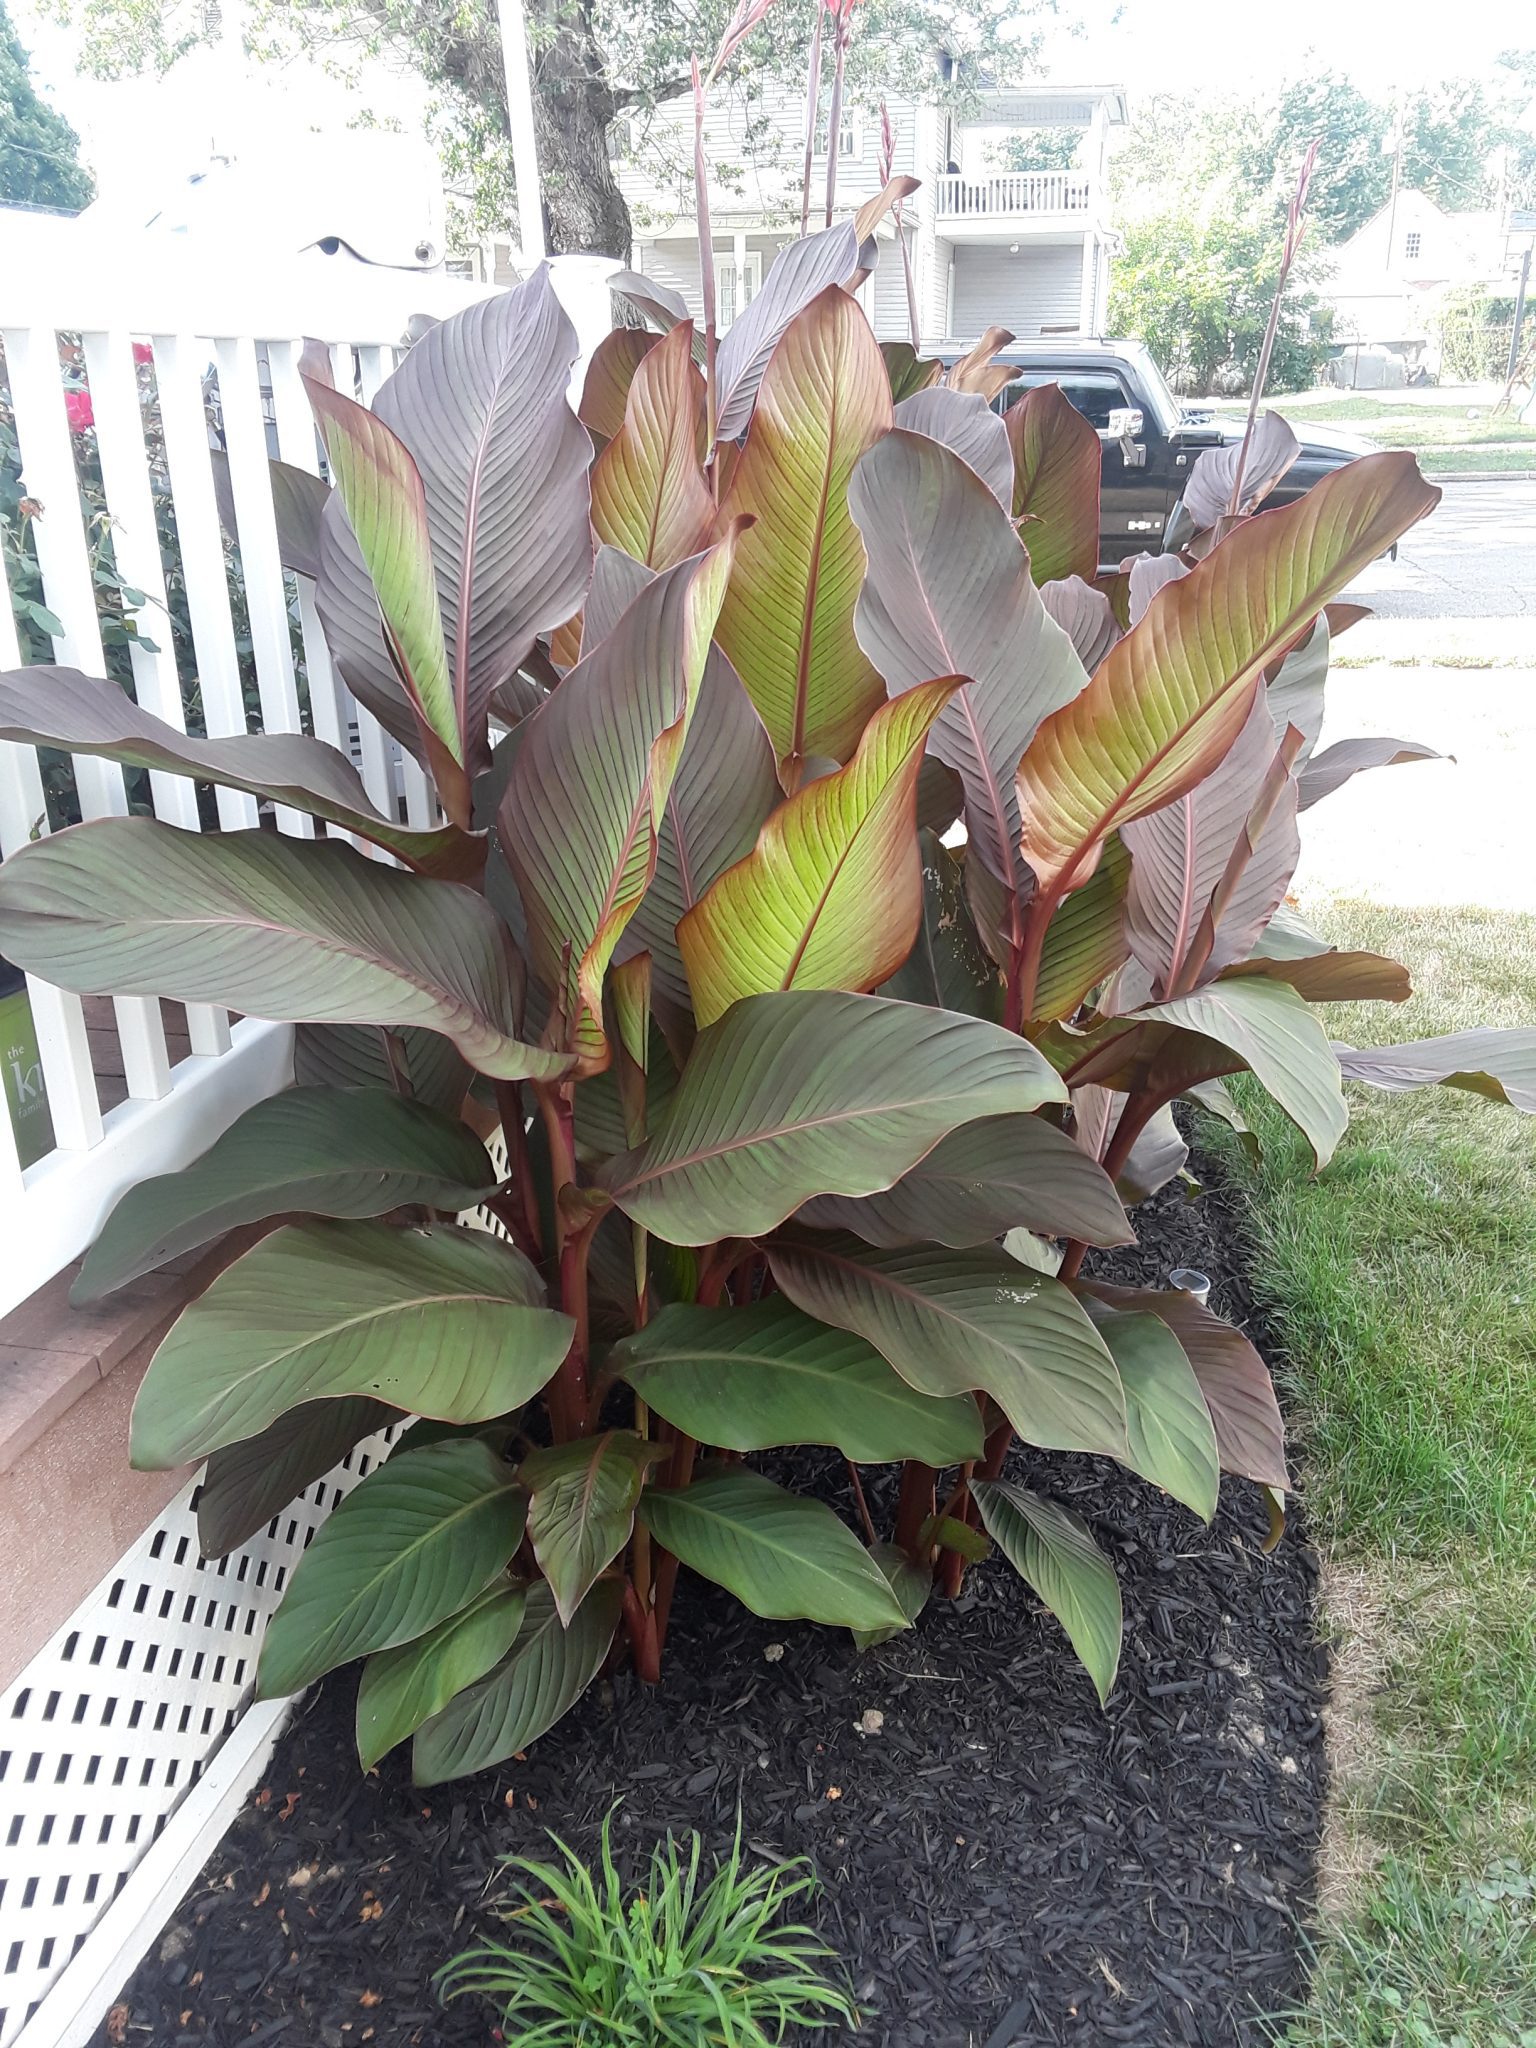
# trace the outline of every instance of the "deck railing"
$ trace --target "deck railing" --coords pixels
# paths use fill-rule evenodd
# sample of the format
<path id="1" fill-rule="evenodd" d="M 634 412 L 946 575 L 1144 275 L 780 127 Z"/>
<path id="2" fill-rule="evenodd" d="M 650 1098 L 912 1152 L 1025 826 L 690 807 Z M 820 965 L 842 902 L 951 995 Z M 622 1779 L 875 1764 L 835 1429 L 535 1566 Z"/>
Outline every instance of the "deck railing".
<path id="1" fill-rule="evenodd" d="M 978 179 L 947 173 L 937 178 L 936 209 L 939 219 L 999 220 L 1044 214 L 1085 214 L 1091 210 L 1093 181 L 1087 173 L 1065 170 L 1011 172 Z"/>
<path id="2" fill-rule="evenodd" d="M 267 457 L 318 472 L 320 449 L 297 368 L 302 334 L 343 335 L 330 349 L 337 387 L 369 400 L 393 366 L 408 318 L 483 294 L 454 280 L 376 274 L 295 291 L 285 308 L 200 289 L 193 264 L 160 288 L 133 256 L 115 278 L 74 256 L 66 239 L 0 262 L 0 467 L 11 504 L 0 593 L 0 669 L 47 660 L 116 678 L 161 719 L 213 735 L 307 730 L 351 756 L 375 805 L 420 827 L 432 821 L 433 799 L 423 772 L 354 701 L 331 668 L 308 582 L 285 573 L 280 560 Z M 85 1001 L 30 978 L 27 992 L 52 1126 L 53 1148 L 24 1166 L 12 1118 L 0 1100 L 0 1315 L 85 1249 L 125 1186 L 194 1158 L 244 1109 L 286 1082 L 292 1030 L 200 1005 L 179 1007 L 140 997 Z M 0 741 L 0 855 L 64 823 L 145 809 L 182 828 L 258 826 L 308 837 L 313 821 L 280 805 L 261 815 L 253 797 L 82 757 L 64 761 Z M 225 538 L 216 497 L 215 458 L 225 465 L 238 541 Z M 24 1033 L 13 1028 L 0 1050 L 24 1060 Z"/>

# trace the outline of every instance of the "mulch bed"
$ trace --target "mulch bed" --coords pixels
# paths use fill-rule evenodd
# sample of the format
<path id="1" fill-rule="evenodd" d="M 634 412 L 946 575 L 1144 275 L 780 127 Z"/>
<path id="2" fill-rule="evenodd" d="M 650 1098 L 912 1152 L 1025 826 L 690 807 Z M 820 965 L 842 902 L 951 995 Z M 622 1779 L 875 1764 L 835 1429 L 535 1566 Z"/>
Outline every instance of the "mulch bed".
<path id="1" fill-rule="evenodd" d="M 641 1848 L 669 1827 L 726 1847 L 741 1811 L 747 1841 L 767 1856 L 811 1855 L 824 1881 L 820 1928 L 848 1962 L 867 2020 L 858 2038 L 882 2048 L 1045 2048 L 1054 2043 L 1255 2048 L 1268 2037 L 1256 2016 L 1290 2004 L 1301 1991 L 1300 1925 L 1309 1910 L 1326 1771 L 1320 1714 L 1327 1662 L 1314 1631 L 1315 1562 L 1295 1521 L 1277 1554 L 1259 1554 L 1267 1522 L 1254 1488 L 1228 1481 L 1213 1528 L 1104 1461 L 1017 1454 L 1015 1474 L 1075 1506 L 1116 1560 L 1127 1616 L 1120 1676 L 1104 1714 L 1057 1627 L 1001 1560 L 970 1573 L 958 1604 L 933 1603 L 915 1631 L 861 1657 L 835 1632 L 755 1619 L 719 1591 L 684 1575 L 661 1688 L 649 1693 L 625 1673 L 597 1687 L 517 1765 L 421 1793 L 408 1784 L 408 1750 L 363 1779 L 351 1745 L 356 1673 L 340 1673 L 309 1696 L 279 1746 L 266 1779 L 121 1997 L 110 2038 L 174 2048 L 276 2043 L 285 2048 L 451 2048 L 500 2040 L 484 2007 L 435 2005 L 431 1973 L 481 1929 L 499 1855 L 545 1852 L 545 1827 L 590 1852 L 603 1811 L 622 1793 L 616 1841 Z M 1159 1280 L 1186 1263 L 1216 1275 L 1213 1305 L 1243 1323 L 1252 1315 L 1215 1191 L 1191 1204 L 1176 1186 L 1138 1212 L 1141 1246 L 1097 1261 L 1102 1277 Z M 818 1452 L 772 1467 L 847 1507 L 837 1460 Z"/>

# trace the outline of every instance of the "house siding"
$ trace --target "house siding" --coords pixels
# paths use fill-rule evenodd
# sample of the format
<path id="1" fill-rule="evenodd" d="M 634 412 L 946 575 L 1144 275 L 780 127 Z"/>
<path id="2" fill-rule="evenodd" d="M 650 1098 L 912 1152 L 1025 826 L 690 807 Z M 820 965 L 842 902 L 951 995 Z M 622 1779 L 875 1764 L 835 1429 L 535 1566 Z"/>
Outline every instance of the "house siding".
<path id="1" fill-rule="evenodd" d="M 882 340 L 910 339 L 910 319 L 900 242 L 893 236 L 879 239 L 877 266 L 865 294 L 865 302 L 876 336 Z M 913 231 L 907 226 L 905 232 L 909 250 L 913 244 Z"/>
<path id="2" fill-rule="evenodd" d="M 973 340 L 992 324 L 1002 324 L 1024 339 L 1052 330 L 1078 331 L 1081 317 L 1083 248 L 1080 242 L 1062 246 L 1023 247 L 1016 256 L 1003 247 L 958 247 L 954 252 L 953 340 Z"/>
<path id="3" fill-rule="evenodd" d="M 711 173 L 710 212 L 716 227 L 739 221 L 780 221 L 798 232 L 803 168 L 805 102 L 803 90 L 774 85 L 749 97 L 740 91 L 718 93 L 707 109 L 704 140 Z M 617 166 L 619 188 L 636 213 L 639 230 L 667 234 L 674 223 L 693 217 L 693 108 L 687 96 L 658 106 L 643 122 L 633 123 L 634 155 Z M 880 120 L 878 110 L 855 107 L 858 148 L 853 156 L 839 156 L 837 190 L 839 214 L 879 191 Z M 914 174 L 917 108 L 899 102 L 890 109 L 895 132 L 894 173 Z M 810 225 L 818 229 L 824 220 L 826 159 L 818 154 L 812 165 Z"/>

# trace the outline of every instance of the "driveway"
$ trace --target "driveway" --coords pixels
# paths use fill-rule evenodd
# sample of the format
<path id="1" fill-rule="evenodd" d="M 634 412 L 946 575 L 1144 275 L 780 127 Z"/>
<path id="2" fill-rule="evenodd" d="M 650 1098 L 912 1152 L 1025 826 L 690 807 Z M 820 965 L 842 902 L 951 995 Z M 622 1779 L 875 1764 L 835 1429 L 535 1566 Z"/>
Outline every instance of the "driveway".
<path id="1" fill-rule="evenodd" d="M 1305 905 L 1341 895 L 1403 905 L 1468 904 L 1536 912 L 1536 481 L 1447 482 L 1443 504 L 1405 539 L 1396 562 L 1375 562 L 1348 592 L 1376 613 L 1337 642 L 1322 744 L 1350 736 L 1387 735 L 1421 741 L 1454 758 L 1365 773 L 1303 816 L 1303 855 L 1294 887 Z"/>
<path id="2" fill-rule="evenodd" d="M 1536 665 L 1536 482 L 1516 480 L 1462 481 L 1450 478 L 1443 483 L 1443 502 L 1400 546 L 1397 561 L 1379 561 L 1358 580 L 1350 595 L 1372 606 L 1381 619 L 1531 619 L 1530 657 Z"/>

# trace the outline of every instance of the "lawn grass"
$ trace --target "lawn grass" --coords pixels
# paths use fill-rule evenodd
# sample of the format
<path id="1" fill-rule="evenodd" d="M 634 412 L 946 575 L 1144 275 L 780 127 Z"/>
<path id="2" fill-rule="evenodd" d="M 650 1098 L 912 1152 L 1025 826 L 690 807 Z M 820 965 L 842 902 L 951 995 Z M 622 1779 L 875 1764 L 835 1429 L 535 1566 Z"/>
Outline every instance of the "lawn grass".
<path id="1" fill-rule="evenodd" d="M 1323 1554 L 1326 1618 L 1339 1652 L 1331 1751 L 1335 1782 L 1325 1874 L 1326 1913 L 1309 2006 L 1276 2033 L 1291 2048 L 1536 2048 L 1536 1125 L 1499 1106 L 1447 1089 L 1394 1098 L 1352 1089 L 1353 1129 L 1327 1173 L 1309 1180 L 1303 1148 L 1281 1116 L 1250 1090 L 1245 1107 L 1266 1149 L 1256 1164 L 1230 1139 L 1222 1146 L 1242 1192 L 1255 1289 L 1278 1332 L 1312 1532 Z M 1324 1017 L 1330 1035 L 1360 1043 L 1536 1019 L 1536 917 L 1476 910 L 1402 910 L 1338 903 L 1318 920 L 1338 944 L 1393 953 L 1412 968 L 1416 994 L 1404 1007 L 1338 1006 Z"/>
<path id="2" fill-rule="evenodd" d="M 1406 448 L 1418 454 L 1425 472 L 1514 471 L 1536 467 L 1536 422 L 1522 422 L 1514 409 L 1495 414 L 1492 405 L 1410 403 L 1398 393 L 1317 400 L 1311 393 L 1275 397 L 1268 402 L 1291 417 L 1303 434 L 1307 425 L 1321 423 L 1353 426 L 1374 448 Z M 1220 410 L 1238 415 L 1246 411 L 1246 401 L 1220 401 Z"/>
<path id="3" fill-rule="evenodd" d="M 1416 451 L 1423 473 L 1445 475 L 1490 473 L 1515 474 L 1536 470 L 1536 436 L 1532 444 L 1513 447 L 1481 447 L 1470 445 L 1457 448 L 1418 447 Z"/>

